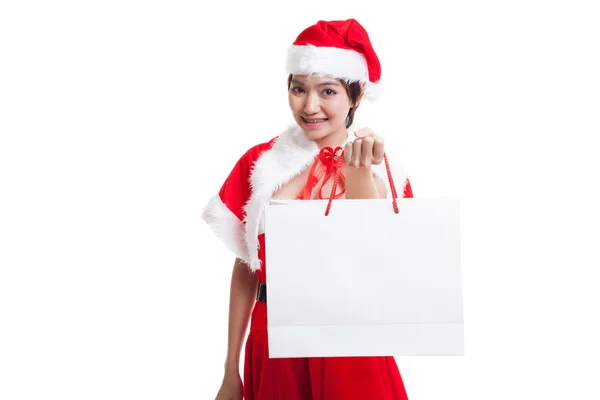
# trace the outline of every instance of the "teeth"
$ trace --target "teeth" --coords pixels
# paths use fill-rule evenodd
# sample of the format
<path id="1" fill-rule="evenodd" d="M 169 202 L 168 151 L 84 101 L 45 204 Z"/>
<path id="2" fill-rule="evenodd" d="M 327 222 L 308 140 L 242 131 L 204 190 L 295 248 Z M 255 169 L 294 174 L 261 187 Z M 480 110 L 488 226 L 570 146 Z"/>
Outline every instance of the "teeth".
<path id="1" fill-rule="evenodd" d="M 325 120 L 326 119 L 312 120 L 304 119 L 307 121 L 305 122 L 311 123 L 315 123 L 324 122 Z"/>

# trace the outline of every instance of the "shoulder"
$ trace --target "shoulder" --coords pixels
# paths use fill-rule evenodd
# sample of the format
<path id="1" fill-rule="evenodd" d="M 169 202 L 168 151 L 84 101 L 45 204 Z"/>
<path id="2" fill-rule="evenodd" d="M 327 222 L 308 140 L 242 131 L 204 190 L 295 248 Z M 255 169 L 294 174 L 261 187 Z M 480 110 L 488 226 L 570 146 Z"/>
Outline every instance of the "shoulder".
<path id="1" fill-rule="evenodd" d="M 253 166 L 261 157 L 264 154 L 272 148 L 278 137 L 274 137 L 274 138 L 266 142 L 260 143 L 251 147 L 242 154 L 239 158 L 236 164 L 236 168 L 242 168 L 249 171 Z"/>
<path id="2" fill-rule="evenodd" d="M 258 191 L 265 194 L 277 186 L 287 181 L 312 162 L 319 149 L 316 143 L 308 139 L 297 125 L 290 127 L 268 141 L 256 145 L 250 148 L 243 154 L 234 167 L 229 179 L 235 186 L 241 183 L 245 184 L 254 191 Z M 246 190 L 247 194 L 250 195 L 250 190 Z"/>
<path id="3" fill-rule="evenodd" d="M 250 148 L 246 151 L 242 157 L 245 160 L 250 163 L 257 161 L 264 153 L 271 149 L 276 141 L 277 141 L 278 137 L 275 137 L 270 140 L 256 145 Z"/>
<path id="4" fill-rule="evenodd" d="M 301 130 L 296 124 L 292 124 L 279 134 L 268 141 L 255 145 L 246 151 L 241 158 L 240 161 L 251 167 L 258 161 L 269 164 L 273 161 L 289 163 L 296 158 L 307 154 L 312 157 L 316 153 L 317 147 L 314 142 L 305 137 Z M 264 160 L 267 153 L 269 161 Z"/>

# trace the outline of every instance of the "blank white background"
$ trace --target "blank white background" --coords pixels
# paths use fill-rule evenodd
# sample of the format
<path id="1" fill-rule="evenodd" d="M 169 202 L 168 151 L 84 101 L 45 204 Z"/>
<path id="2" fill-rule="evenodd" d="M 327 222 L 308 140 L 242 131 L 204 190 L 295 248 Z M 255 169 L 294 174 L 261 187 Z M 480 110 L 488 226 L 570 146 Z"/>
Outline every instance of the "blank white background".
<path id="1" fill-rule="evenodd" d="M 378 104 L 362 104 L 357 115 L 380 134 L 408 171 L 416 197 L 460 197 L 462 204 L 464 303 L 466 353 L 465 357 L 400 357 L 396 358 L 411 400 L 468 399 L 599 399 L 599 283 L 598 138 L 600 134 L 600 15 L 594 1 L 433 1 L 407 2 L 359 1 L 252 2 L 143 1 L 124 0 L 96 2 L 58 1 L 4 1 L 0 11 L 0 399 L 212 399 L 216 394 L 222 377 L 226 348 L 229 283 L 233 257 L 200 220 L 201 207 L 216 193 L 236 160 L 247 148 L 276 136 L 291 122 L 285 84 L 285 52 L 301 30 L 319 20 L 356 18 L 366 27 L 382 63 L 385 92 Z"/>

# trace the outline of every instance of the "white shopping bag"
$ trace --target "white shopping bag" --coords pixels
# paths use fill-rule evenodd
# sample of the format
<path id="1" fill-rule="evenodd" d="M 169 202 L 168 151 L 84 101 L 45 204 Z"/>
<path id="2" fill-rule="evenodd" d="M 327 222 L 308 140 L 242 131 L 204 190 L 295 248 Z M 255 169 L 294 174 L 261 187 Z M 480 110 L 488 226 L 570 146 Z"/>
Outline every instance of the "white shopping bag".
<path id="1" fill-rule="evenodd" d="M 329 215 L 324 216 L 327 200 L 299 201 L 272 201 L 265 209 L 265 231 L 269 352 L 271 358 L 296 357 L 361 356 L 464 355 L 460 233 L 460 214 L 459 201 L 450 199 L 408 199 L 398 199 L 399 211 L 396 215 L 390 199 L 356 200 L 334 200 Z"/>

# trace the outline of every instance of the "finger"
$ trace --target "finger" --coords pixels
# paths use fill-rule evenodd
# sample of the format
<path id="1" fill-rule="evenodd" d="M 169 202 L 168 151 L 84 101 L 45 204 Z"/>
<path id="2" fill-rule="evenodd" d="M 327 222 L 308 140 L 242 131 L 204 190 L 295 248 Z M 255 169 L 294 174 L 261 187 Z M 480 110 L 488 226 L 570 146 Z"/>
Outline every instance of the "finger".
<path id="1" fill-rule="evenodd" d="M 375 137 L 374 139 L 373 150 L 373 164 L 379 164 L 382 162 L 384 154 L 384 141 L 383 139 L 379 137 Z"/>
<path id="2" fill-rule="evenodd" d="M 350 166 L 351 161 L 353 152 L 353 143 L 351 142 L 349 142 L 345 144 L 344 149 L 344 163 L 346 166 Z"/>
<path id="3" fill-rule="evenodd" d="M 362 139 L 358 139 L 353 142 L 353 152 L 351 160 L 351 165 L 355 167 L 360 167 L 362 148 Z"/>
<path id="4" fill-rule="evenodd" d="M 373 151 L 374 139 L 371 135 L 362 139 L 361 160 L 361 167 L 370 167 L 373 162 Z"/>
<path id="5" fill-rule="evenodd" d="M 363 128 L 359 129 L 354 133 L 357 138 L 362 138 L 366 137 L 373 136 L 375 135 L 373 131 L 369 128 Z"/>

